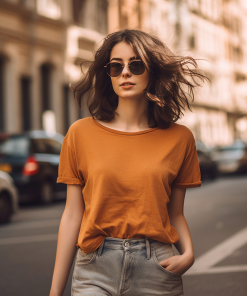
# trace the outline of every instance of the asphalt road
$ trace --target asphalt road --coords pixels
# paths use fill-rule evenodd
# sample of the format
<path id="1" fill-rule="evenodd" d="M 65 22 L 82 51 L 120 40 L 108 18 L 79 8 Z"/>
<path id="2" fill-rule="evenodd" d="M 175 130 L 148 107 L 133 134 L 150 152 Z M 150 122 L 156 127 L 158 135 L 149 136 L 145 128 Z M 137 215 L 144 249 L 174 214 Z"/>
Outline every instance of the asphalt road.
<path id="1" fill-rule="evenodd" d="M 185 214 L 192 236 L 196 261 L 190 270 L 183 275 L 184 291 L 185 296 L 247 296 L 247 290 L 247 176 L 238 176 L 234 177 L 225 177 L 213 182 L 204 181 L 202 187 L 198 188 L 186 189 Z M 0 295 L 5 296 L 48 296 L 53 272 L 55 258 L 57 233 L 61 216 L 65 205 L 65 201 L 57 201 L 53 205 L 47 206 L 30 205 L 21 207 L 18 213 L 14 216 L 11 224 L 0 227 Z M 64 296 L 70 296 L 71 273 L 64 294 Z"/>

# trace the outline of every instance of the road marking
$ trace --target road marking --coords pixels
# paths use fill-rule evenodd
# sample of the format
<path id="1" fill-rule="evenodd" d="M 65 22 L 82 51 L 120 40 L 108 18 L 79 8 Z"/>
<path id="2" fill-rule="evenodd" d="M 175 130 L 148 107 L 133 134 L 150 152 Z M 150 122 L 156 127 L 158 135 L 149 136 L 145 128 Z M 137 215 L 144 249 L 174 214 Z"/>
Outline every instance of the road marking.
<path id="1" fill-rule="evenodd" d="M 0 229 L 0 232 L 5 231 L 13 230 L 30 229 L 39 228 L 54 227 L 58 227 L 61 219 L 51 219 L 49 220 L 32 221 L 24 222 L 18 222 L 18 224 L 12 224 L 4 226 L 3 225 Z"/>
<path id="2" fill-rule="evenodd" d="M 39 235 L 31 236 L 15 237 L 5 238 L 1 238 L 0 241 L 0 245 L 7 245 L 24 243 L 37 242 L 50 241 L 57 240 L 58 236 L 57 232 L 56 234 Z"/>
<path id="3" fill-rule="evenodd" d="M 233 265 L 231 266 L 223 266 L 215 267 L 207 269 L 198 270 L 194 272 L 189 270 L 184 275 L 184 276 L 189 275 L 193 275 L 208 274 L 223 273 L 234 272 L 238 272 L 247 271 L 247 265 Z"/>
<path id="4" fill-rule="evenodd" d="M 191 268 L 187 271 L 185 275 L 208 273 L 230 272 L 235 271 L 246 271 L 246 265 L 231 266 L 213 267 L 215 265 L 233 253 L 237 249 L 243 246 L 247 243 L 247 227 L 246 227 L 221 243 L 205 253 L 197 259 Z"/>

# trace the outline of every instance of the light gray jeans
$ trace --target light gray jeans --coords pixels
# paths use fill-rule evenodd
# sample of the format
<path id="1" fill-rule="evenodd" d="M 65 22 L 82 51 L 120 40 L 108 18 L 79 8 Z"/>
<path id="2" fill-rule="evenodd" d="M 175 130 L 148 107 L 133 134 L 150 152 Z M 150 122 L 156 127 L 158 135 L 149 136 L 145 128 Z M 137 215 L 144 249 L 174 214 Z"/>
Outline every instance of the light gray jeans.
<path id="1" fill-rule="evenodd" d="M 172 245 L 159 242 L 148 238 L 136 239 L 123 239 L 110 237 L 106 237 L 100 247 L 91 253 L 87 254 L 78 249 L 76 255 L 72 281 L 71 296 L 99 296 L 103 295 L 114 296 L 152 296 L 156 295 L 183 296 L 183 289 L 182 276 L 167 270 L 158 263 L 174 255 Z"/>

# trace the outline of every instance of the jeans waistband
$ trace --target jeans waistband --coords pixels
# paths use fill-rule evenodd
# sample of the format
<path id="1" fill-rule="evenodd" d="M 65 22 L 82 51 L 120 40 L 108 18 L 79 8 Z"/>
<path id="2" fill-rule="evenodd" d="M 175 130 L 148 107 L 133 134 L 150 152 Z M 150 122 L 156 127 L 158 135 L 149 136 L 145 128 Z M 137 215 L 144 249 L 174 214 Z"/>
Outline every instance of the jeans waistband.
<path id="1" fill-rule="evenodd" d="M 103 241 L 98 250 L 98 255 L 100 256 L 104 245 L 112 248 L 113 249 L 120 249 L 127 250 L 131 248 L 140 248 L 141 245 L 144 245 L 146 247 L 147 257 L 148 261 L 151 257 L 151 250 L 150 246 L 152 243 L 156 243 L 159 241 L 149 238 L 129 239 L 125 239 L 110 237 L 105 237 L 104 241 Z"/>

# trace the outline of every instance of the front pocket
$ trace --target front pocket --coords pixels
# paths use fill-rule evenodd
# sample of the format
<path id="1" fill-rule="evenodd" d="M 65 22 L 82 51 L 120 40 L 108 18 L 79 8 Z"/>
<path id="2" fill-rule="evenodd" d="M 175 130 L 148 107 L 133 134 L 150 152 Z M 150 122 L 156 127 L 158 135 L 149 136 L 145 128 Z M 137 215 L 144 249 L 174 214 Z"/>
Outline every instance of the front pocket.
<path id="1" fill-rule="evenodd" d="M 77 251 L 75 263 L 75 265 L 86 265 L 94 262 L 95 259 L 97 254 L 97 250 L 94 251 L 90 253 L 85 253 L 79 248 Z"/>
<path id="2" fill-rule="evenodd" d="M 157 267 L 165 273 L 171 276 L 178 277 L 176 278 L 181 278 L 181 275 L 177 274 L 166 269 L 165 267 L 161 266 L 159 262 L 160 262 L 175 255 L 170 244 L 156 244 L 156 243 L 152 245 L 152 247 L 153 259 Z"/>

